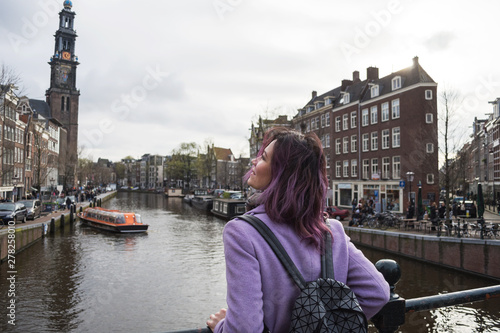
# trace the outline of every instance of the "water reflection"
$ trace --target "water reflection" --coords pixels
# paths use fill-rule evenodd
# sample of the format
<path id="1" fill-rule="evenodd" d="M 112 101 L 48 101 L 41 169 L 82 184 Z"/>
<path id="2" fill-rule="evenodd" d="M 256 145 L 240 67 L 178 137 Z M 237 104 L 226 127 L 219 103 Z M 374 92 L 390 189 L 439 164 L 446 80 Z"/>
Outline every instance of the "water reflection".
<path id="1" fill-rule="evenodd" d="M 158 194 L 120 193 L 107 204 L 108 208 L 130 210 L 141 214 L 144 222 L 150 225 L 148 233 L 120 235 L 101 231 L 77 224 L 44 239 L 16 256 L 18 272 L 17 322 L 15 327 L 7 325 L 5 320 L 0 320 L 0 332 L 162 332 L 203 326 L 207 316 L 225 305 L 225 270 L 222 241 L 222 231 L 226 222 L 191 207 L 178 198 L 167 198 Z M 498 283 L 493 281 L 463 274 L 378 251 L 362 248 L 372 262 L 385 258 L 395 259 L 401 265 L 403 276 L 395 289 L 402 297 L 411 298 L 486 286 Z M 401 331 L 406 332 L 499 332 L 500 299 L 485 302 L 406 315 L 406 322 Z M 3 296 L 0 301 L 2 319 L 5 315 L 8 298 Z M 0 267 L 0 281 L 6 281 L 6 264 Z M 0 295 L 7 295 L 7 285 L 0 282 Z"/>

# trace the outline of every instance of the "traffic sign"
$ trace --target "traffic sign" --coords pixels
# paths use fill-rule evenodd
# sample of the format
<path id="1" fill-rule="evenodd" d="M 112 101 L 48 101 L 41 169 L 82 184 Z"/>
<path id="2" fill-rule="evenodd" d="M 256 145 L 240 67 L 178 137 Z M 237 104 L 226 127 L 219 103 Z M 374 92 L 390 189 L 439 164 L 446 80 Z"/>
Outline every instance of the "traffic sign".
<path id="1" fill-rule="evenodd" d="M 405 187 L 405 181 L 404 180 L 400 180 L 399 185 L 402 189 L 403 188 Z"/>

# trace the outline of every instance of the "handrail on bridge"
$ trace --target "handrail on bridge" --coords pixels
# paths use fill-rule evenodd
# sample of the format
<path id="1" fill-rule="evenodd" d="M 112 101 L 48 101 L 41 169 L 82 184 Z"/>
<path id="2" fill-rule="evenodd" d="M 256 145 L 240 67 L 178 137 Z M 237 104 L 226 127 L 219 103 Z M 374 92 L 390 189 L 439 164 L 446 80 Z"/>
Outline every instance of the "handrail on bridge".
<path id="1" fill-rule="evenodd" d="M 375 266 L 383 275 L 390 286 L 390 300 L 371 320 L 379 332 L 388 333 L 396 332 L 405 322 L 405 313 L 410 313 L 444 307 L 486 300 L 500 297 L 500 285 L 454 292 L 445 294 L 422 297 L 406 300 L 394 292 L 395 286 L 401 277 L 401 271 L 399 265 L 396 261 L 388 259 L 382 259 L 377 262 Z M 198 328 L 193 329 L 165 332 L 168 333 L 209 333 L 212 331 L 207 328 Z"/>

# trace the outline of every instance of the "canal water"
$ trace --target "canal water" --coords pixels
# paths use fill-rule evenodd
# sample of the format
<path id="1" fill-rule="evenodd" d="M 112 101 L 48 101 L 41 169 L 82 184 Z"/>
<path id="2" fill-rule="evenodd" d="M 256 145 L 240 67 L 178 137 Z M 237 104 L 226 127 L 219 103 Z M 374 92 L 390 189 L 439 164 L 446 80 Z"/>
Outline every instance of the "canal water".
<path id="1" fill-rule="evenodd" d="M 15 326 L 8 324 L 9 290 L 12 286 L 7 279 L 7 264 L 0 265 L 0 298 L 1 309 L 0 332 L 164 332 L 199 327 L 203 327 L 208 315 L 225 306 L 225 281 L 222 236 L 225 221 L 198 211 L 176 198 L 167 199 L 158 194 L 118 193 L 117 197 L 104 204 L 108 208 L 131 210 L 141 214 L 144 221 L 150 224 L 148 234 L 118 235 L 97 231 L 77 223 L 42 240 L 16 256 L 15 296 Z M 499 282 L 449 270 L 364 248 L 362 249 L 373 262 L 385 258 L 395 259 L 401 265 L 402 277 L 395 290 L 403 297 L 412 298 L 494 285 Z M 500 332 L 500 299 L 422 312 L 406 315 L 406 324 L 401 327 L 401 332 Z"/>

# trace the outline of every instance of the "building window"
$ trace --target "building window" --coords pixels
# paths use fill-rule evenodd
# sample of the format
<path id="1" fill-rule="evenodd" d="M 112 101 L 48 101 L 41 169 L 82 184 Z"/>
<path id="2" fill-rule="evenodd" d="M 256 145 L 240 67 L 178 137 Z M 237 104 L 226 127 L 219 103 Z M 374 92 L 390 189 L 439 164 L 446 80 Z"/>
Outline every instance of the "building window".
<path id="1" fill-rule="evenodd" d="M 365 152 L 369 151 L 369 134 L 363 134 L 362 139 L 362 151 Z"/>
<path id="2" fill-rule="evenodd" d="M 349 177 L 349 161 L 345 160 L 347 161 L 343 161 L 343 177 Z"/>
<path id="3" fill-rule="evenodd" d="M 427 184 L 434 184 L 434 175 L 432 174 L 427 174 Z"/>
<path id="4" fill-rule="evenodd" d="M 325 147 L 328 148 L 330 147 L 330 134 L 326 134 L 325 137 Z"/>
<path id="5" fill-rule="evenodd" d="M 328 111 L 325 115 L 325 127 L 329 127 L 330 125 L 330 115 Z"/>
<path id="6" fill-rule="evenodd" d="M 326 154 L 326 167 L 327 169 L 330 168 L 330 154 Z"/>
<path id="7" fill-rule="evenodd" d="M 433 153 L 434 151 L 434 147 L 433 143 L 427 143 L 426 146 L 426 152 L 429 153 Z"/>
<path id="8" fill-rule="evenodd" d="M 425 90 L 425 99 L 428 100 L 432 100 L 432 90 Z"/>
<path id="9" fill-rule="evenodd" d="M 390 133 L 388 129 L 384 130 L 382 130 L 382 149 L 389 149 L 390 147 Z"/>
<path id="10" fill-rule="evenodd" d="M 433 114 L 431 113 L 426 113 L 426 123 L 433 123 Z"/>
<path id="11" fill-rule="evenodd" d="M 371 150 L 373 151 L 378 150 L 378 132 L 372 132 L 371 135 Z"/>
<path id="12" fill-rule="evenodd" d="M 378 174 L 378 159 L 374 158 L 373 160 L 372 158 L 371 165 L 372 169 L 371 172 L 372 170 L 372 175 Z"/>
<path id="13" fill-rule="evenodd" d="M 388 179 L 390 176 L 390 159 L 389 157 L 386 157 L 382 158 L 382 178 L 384 179 Z"/>
<path id="14" fill-rule="evenodd" d="M 357 135 L 352 135 L 351 138 L 351 152 L 356 152 L 357 150 Z"/>
<path id="15" fill-rule="evenodd" d="M 378 121 L 378 113 L 377 106 L 372 106 L 370 110 L 371 120 L 371 124 L 376 124 Z"/>
<path id="16" fill-rule="evenodd" d="M 386 102 L 381 105 L 381 120 L 382 122 L 390 120 L 389 119 L 389 104 L 390 103 Z"/>
<path id="17" fill-rule="evenodd" d="M 369 176 L 370 163 L 369 159 L 364 159 L 363 162 L 363 175 L 362 173 L 363 179 L 367 179 L 369 178 L 368 174 Z"/>
<path id="18" fill-rule="evenodd" d="M 400 128 L 398 127 L 392 129 L 392 148 L 396 148 L 400 147 Z"/>
<path id="19" fill-rule="evenodd" d="M 400 161 L 400 156 L 394 156 L 393 159 L 393 179 L 400 179 L 400 170 L 401 166 Z"/>
<path id="20" fill-rule="evenodd" d="M 336 161 L 336 177 L 339 178 L 341 177 L 341 163 L 340 161 Z"/>
<path id="21" fill-rule="evenodd" d="M 392 79 L 392 90 L 396 90 L 401 88 L 401 77 L 399 76 L 397 76 Z"/>
<path id="22" fill-rule="evenodd" d="M 362 112 L 362 126 L 368 126 L 369 124 L 369 113 L 368 109 L 363 109 Z"/>
<path id="23" fill-rule="evenodd" d="M 340 101 L 340 105 L 341 104 L 345 105 L 350 103 L 350 94 L 345 92 L 341 92 L 341 96 L 342 96 Z"/>
<path id="24" fill-rule="evenodd" d="M 335 151 L 338 156 L 341 152 L 341 143 L 340 138 L 337 138 L 335 141 Z"/>
<path id="25" fill-rule="evenodd" d="M 351 159 L 351 176 L 353 177 L 357 177 L 357 160 L 353 159 L 352 161 Z"/>
<path id="26" fill-rule="evenodd" d="M 372 85 L 371 88 L 371 98 L 373 98 L 379 96 L 379 86 L 377 85 Z"/>
<path id="27" fill-rule="evenodd" d="M 321 122 L 320 120 L 321 128 L 323 128 L 325 127 L 325 114 L 322 114 L 321 117 Z"/>
<path id="28" fill-rule="evenodd" d="M 358 112 L 354 111 L 352 112 L 351 113 L 351 126 L 349 127 L 353 128 L 356 128 L 357 126 L 357 113 Z"/>
<path id="29" fill-rule="evenodd" d="M 399 99 L 396 99 L 392 101 L 392 119 L 395 119 L 400 118 L 400 106 Z"/>
<path id="30" fill-rule="evenodd" d="M 348 130 L 349 126 L 349 116 L 348 114 L 344 114 L 343 117 L 343 130 Z"/>
<path id="31" fill-rule="evenodd" d="M 335 130 L 336 132 L 340 132 L 341 126 L 341 121 L 340 116 L 337 116 L 335 119 Z"/>
<path id="32" fill-rule="evenodd" d="M 346 154 L 349 152 L 349 137 L 344 137 L 343 140 L 343 153 Z"/>

